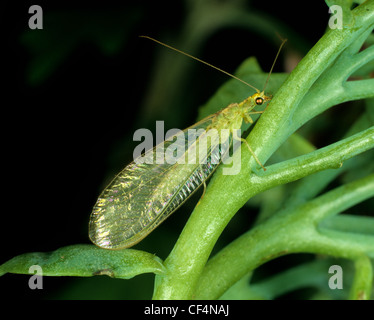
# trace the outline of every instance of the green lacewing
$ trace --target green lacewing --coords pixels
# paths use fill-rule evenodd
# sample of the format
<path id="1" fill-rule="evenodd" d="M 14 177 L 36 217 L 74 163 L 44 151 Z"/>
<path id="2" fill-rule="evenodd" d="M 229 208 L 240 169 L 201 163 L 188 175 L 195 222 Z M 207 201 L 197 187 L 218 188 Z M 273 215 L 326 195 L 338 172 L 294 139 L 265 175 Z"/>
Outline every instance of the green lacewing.
<path id="1" fill-rule="evenodd" d="M 264 92 L 276 60 L 285 41 L 282 42 L 270 71 L 263 92 L 259 90 L 246 82 L 204 61 L 147 36 L 142 36 L 214 68 L 242 82 L 257 92 L 239 103 L 233 103 L 220 111 L 207 117 L 190 127 L 176 134 L 172 140 L 167 140 L 146 153 L 149 160 L 155 160 L 158 154 L 166 153 L 173 140 L 180 141 L 186 151 L 183 155 L 184 159 L 192 159 L 197 157 L 196 151 L 204 140 L 206 148 L 205 154 L 199 154 L 199 161 L 171 162 L 146 161 L 137 158 L 120 172 L 103 191 L 99 197 L 92 211 L 89 224 L 89 237 L 94 244 L 100 247 L 108 249 L 122 249 L 130 247 L 139 242 L 150 233 L 185 202 L 201 185 L 205 186 L 205 182 L 219 165 L 223 155 L 227 153 L 233 141 L 244 142 L 258 164 L 265 169 L 245 139 L 238 136 L 236 132 L 241 128 L 243 120 L 247 123 L 254 123 L 251 114 L 259 114 L 264 111 L 253 111 L 254 107 L 271 100 Z M 228 130 L 231 134 L 211 139 L 207 141 L 207 132 L 211 132 L 213 129 L 220 133 Z M 195 143 L 190 144 L 188 135 L 191 130 L 197 132 Z"/>

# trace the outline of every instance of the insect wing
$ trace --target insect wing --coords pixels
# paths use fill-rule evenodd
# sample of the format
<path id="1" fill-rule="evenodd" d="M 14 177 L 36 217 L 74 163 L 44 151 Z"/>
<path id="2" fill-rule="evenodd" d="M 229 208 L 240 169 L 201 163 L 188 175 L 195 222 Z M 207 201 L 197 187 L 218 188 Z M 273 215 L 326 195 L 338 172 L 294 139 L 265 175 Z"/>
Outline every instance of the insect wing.
<path id="1" fill-rule="evenodd" d="M 101 247 L 109 249 L 120 249 L 129 247 L 140 241 L 153 230 L 182 204 L 187 198 L 193 194 L 213 172 L 220 163 L 221 155 L 227 152 L 229 145 L 228 141 L 219 141 L 215 135 L 209 137 L 206 130 L 211 124 L 214 116 L 209 116 L 193 126 L 188 128 L 176 135 L 173 140 L 166 141 L 145 153 L 142 159 L 138 158 L 119 173 L 101 194 L 96 203 L 90 218 L 89 229 L 89 235 L 92 242 Z M 201 152 L 204 141 L 206 150 Z M 186 151 L 181 154 L 177 151 L 182 149 Z M 165 160 L 162 164 L 161 159 Z"/>

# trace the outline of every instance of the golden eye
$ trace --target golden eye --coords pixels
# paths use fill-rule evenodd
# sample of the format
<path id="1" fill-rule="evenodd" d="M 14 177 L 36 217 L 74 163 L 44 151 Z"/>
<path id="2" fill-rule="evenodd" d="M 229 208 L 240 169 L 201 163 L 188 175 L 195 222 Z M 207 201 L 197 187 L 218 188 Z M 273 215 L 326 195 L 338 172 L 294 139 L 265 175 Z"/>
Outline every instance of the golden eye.
<path id="1" fill-rule="evenodd" d="M 258 105 L 262 105 L 264 101 L 265 100 L 261 97 L 259 97 L 255 99 L 255 103 Z"/>

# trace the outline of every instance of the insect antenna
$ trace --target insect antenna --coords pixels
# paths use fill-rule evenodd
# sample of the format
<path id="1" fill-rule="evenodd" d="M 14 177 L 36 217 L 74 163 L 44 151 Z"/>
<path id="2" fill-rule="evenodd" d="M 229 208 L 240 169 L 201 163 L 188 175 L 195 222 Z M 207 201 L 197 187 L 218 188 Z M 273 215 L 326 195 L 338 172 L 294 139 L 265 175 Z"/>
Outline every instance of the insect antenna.
<path id="1" fill-rule="evenodd" d="M 278 57 L 282 48 L 285 43 L 286 43 L 287 39 L 282 39 L 282 42 L 279 48 L 273 63 L 269 73 L 266 80 L 263 91 L 265 91 L 267 85 L 271 74 L 272 72 Z"/>
<path id="2" fill-rule="evenodd" d="M 241 79 L 231 74 L 230 73 L 204 61 L 189 54 L 173 47 L 155 39 L 148 36 L 139 36 L 153 41 L 159 44 L 177 52 L 182 54 L 199 62 L 204 64 L 221 72 L 235 79 L 252 88 L 257 92 L 259 93 L 260 92 L 257 88 L 253 86 Z"/>

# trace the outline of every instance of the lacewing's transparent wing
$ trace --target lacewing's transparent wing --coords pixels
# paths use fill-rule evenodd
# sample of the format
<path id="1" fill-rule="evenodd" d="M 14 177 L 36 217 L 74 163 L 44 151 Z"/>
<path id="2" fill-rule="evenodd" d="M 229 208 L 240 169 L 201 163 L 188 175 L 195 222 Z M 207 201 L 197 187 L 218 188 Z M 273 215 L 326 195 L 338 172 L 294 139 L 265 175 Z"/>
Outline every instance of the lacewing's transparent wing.
<path id="1" fill-rule="evenodd" d="M 89 237 L 97 246 L 109 249 L 120 249 L 129 247 L 137 243 L 150 233 L 199 188 L 218 166 L 222 158 L 230 148 L 231 139 L 230 134 L 220 138 L 219 135 L 208 135 L 213 130 L 209 130 L 215 115 L 212 115 L 176 135 L 173 140 L 164 142 L 143 155 L 143 163 L 139 163 L 139 158 L 130 164 L 118 174 L 102 193 L 95 204 L 89 223 Z M 161 156 L 165 157 L 164 163 L 157 163 L 156 159 Z M 185 150 L 181 154 L 176 151 Z"/>

